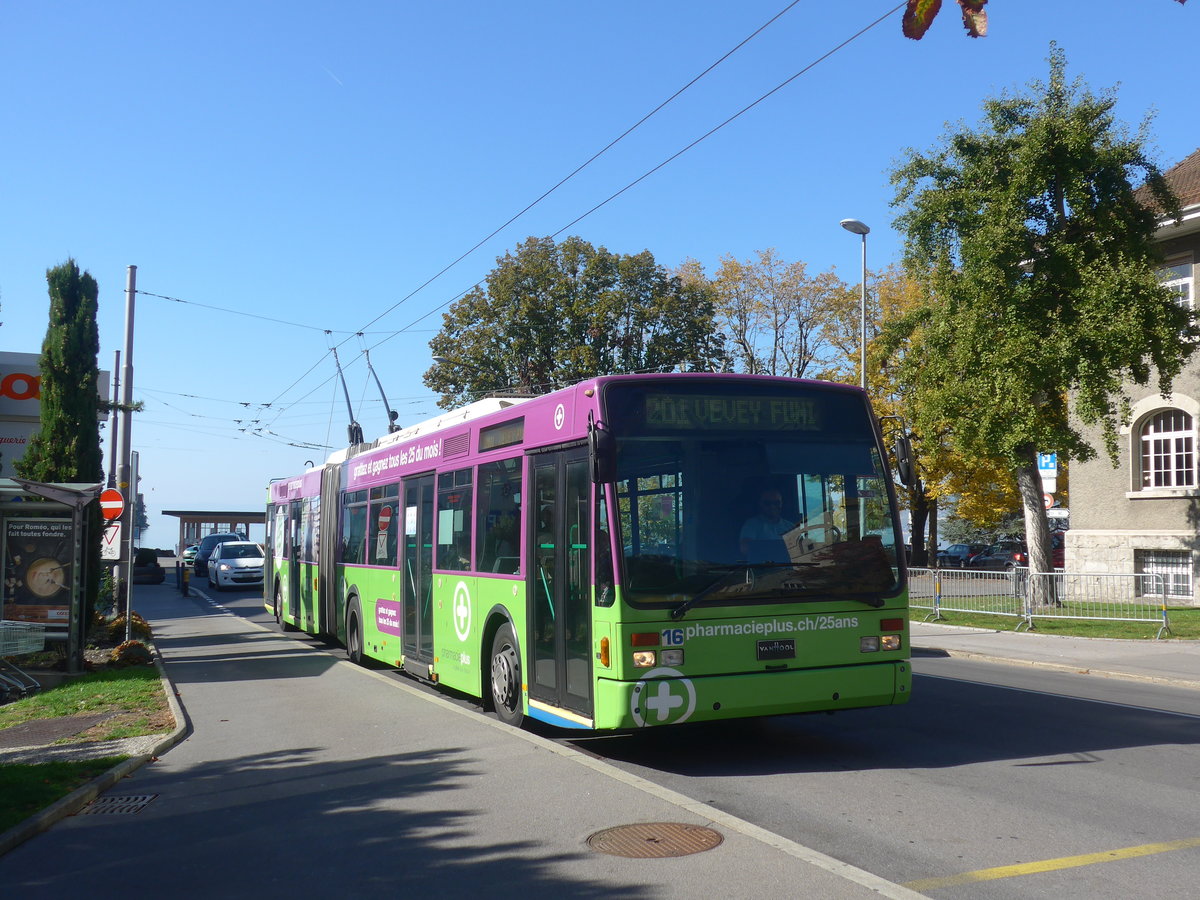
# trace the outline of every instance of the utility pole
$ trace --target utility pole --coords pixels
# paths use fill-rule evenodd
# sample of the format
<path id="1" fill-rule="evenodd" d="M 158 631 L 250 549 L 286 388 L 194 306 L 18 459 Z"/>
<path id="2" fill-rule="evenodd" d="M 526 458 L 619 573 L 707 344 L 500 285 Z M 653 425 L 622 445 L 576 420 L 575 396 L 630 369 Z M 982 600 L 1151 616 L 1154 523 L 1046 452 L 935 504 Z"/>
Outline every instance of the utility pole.
<path id="1" fill-rule="evenodd" d="M 136 286 L 136 266 L 127 266 L 126 310 L 124 345 L 124 366 L 121 387 L 120 432 L 117 459 L 117 488 L 122 492 L 124 499 L 124 509 L 119 519 L 121 528 L 120 547 L 120 558 L 116 567 L 114 588 L 119 603 L 122 572 L 126 581 L 126 615 L 131 612 L 127 601 L 131 591 L 132 561 L 133 499 L 137 486 L 132 480 L 131 465 L 131 442 L 133 367 L 133 345 Z"/>

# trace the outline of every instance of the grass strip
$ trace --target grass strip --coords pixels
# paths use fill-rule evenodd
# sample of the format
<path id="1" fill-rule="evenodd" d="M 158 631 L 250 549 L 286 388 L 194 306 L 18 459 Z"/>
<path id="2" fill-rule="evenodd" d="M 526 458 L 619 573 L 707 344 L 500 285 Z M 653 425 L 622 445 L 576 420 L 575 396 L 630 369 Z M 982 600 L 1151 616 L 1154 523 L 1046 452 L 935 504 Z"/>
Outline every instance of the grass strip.
<path id="1" fill-rule="evenodd" d="M 1048 635 L 1135 640 L 1154 640 L 1162 621 L 1117 621 L 1057 618 L 1053 616 L 1040 616 L 1035 613 L 1033 620 L 1035 632 Z M 1023 620 L 1017 616 L 943 611 L 937 621 L 942 624 L 982 628 L 997 631 L 1014 631 Z M 1170 634 L 1164 634 L 1163 639 L 1200 640 L 1200 608 L 1168 608 L 1167 615 L 1170 626 Z M 924 622 L 931 609 L 914 607 L 909 614 L 913 622 Z M 1071 611 L 1069 603 L 1064 611 Z"/>
<path id="2" fill-rule="evenodd" d="M 168 709 L 158 672 L 153 666 L 139 666 L 118 669 L 104 670 L 80 676 L 0 707 L 0 729 L 32 720 L 101 712 L 128 713 L 154 713 Z M 162 729 L 158 728 L 140 732 L 146 735 Z"/>
<path id="3" fill-rule="evenodd" d="M 32 764 L 12 764 L 0 766 L 0 833 L 19 824 L 128 758 L 124 756 L 109 757 L 69 762 L 62 761 Z"/>

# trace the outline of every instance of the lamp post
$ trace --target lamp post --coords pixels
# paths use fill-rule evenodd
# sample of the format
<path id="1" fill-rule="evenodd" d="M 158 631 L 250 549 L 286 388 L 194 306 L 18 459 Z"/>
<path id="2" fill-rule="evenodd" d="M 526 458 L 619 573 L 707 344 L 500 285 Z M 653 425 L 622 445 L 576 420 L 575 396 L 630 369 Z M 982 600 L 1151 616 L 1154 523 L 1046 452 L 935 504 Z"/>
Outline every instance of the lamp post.
<path id="1" fill-rule="evenodd" d="M 865 392 L 867 386 L 866 363 L 866 236 L 870 233 L 870 228 L 860 220 L 848 218 L 841 220 L 840 224 L 843 228 L 852 233 L 860 235 L 862 239 L 862 276 L 860 310 L 860 364 L 861 386 Z"/>

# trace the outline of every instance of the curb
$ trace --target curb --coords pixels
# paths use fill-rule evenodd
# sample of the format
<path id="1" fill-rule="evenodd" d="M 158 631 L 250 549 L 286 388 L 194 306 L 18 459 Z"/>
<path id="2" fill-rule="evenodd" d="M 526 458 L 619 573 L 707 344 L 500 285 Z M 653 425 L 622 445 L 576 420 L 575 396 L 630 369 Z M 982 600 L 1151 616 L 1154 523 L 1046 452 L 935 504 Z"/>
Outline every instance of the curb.
<path id="1" fill-rule="evenodd" d="M 170 709 L 176 723 L 175 730 L 158 742 L 151 752 L 132 756 L 19 824 L 0 834 L 0 856 L 50 827 L 62 819 L 76 813 L 97 798 L 100 794 L 183 740 L 191 730 L 191 724 L 177 698 L 178 694 L 166 673 L 159 652 L 155 647 L 155 664 Z"/>
<path id="2" fill-rule="evenodd" d="M 1051 669 L 1072 674 L 1087 675 L 1149 683 L 1200 690 L 1200 681 L 1160 676 L 1145 675 L 1121 671 L 1107 670 L 1071 664 L 998 655 L 975 651 L 928 645 L 921 645 L 921 649 L 935 650 L 953 657 L 1002 664 Z"/>

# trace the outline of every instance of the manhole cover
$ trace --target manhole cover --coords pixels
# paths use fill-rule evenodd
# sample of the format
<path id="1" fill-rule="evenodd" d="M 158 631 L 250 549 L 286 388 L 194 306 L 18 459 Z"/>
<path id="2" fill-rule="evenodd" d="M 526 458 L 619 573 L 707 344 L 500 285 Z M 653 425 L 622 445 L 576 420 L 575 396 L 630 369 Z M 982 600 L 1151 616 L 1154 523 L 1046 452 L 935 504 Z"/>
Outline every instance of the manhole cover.
<path id="1" fill-rule="evenodd" d="M 102 814 L 117 815 L 130 815 L 139 812 L 150 802 L 157 797 L 158 794 L 144 795 L 104 797 L 96 799 L 78 814 L 83 815 L 98 815 Z"/>
<path id="2" fill-rule="evenodd" d="M 647 823 L 618 826 L 597 832 L 587 839 L 587 843 L 592 849 L 605 854 L 629 858 L 661 858 L 685 856 L 712 849 L 722 843 L 723 837 L 715 830 L 700 826 L 666 822 L 662 823 Z"/>

